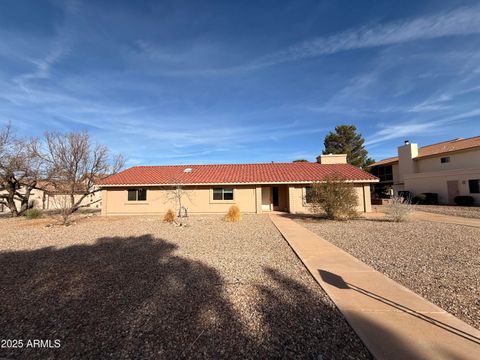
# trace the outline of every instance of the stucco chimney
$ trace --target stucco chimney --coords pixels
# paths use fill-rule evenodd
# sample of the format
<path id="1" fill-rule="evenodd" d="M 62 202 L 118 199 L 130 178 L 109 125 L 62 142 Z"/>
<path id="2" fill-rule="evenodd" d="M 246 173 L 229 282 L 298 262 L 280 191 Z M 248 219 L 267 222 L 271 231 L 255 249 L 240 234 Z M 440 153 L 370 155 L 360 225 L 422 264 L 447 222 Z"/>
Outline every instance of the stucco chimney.
<path id="1" fill-rule="evenodd" d="M 418 144 L 412 143 L 406 141 L 404 145 L 398 147 L 399 169 L 400 176 L 401 176 L 403 182 L 403 174 L 411 174 L 416 172 L 416 165 L 414 160 L 418 155 Z"/>
<path id="2" fill-rule="evenodd" d="M 317 159 L 317 161 L 321 164 L 346 164 L 347 162 L 347 154 L 329 154 L 325 155 L 320 155 Z"/>

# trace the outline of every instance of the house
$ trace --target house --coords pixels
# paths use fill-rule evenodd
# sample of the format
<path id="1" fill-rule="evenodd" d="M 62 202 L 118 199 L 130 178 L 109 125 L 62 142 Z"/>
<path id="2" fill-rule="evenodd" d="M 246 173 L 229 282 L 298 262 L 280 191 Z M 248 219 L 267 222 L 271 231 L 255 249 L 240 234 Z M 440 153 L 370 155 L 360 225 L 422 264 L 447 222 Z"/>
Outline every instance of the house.
<path id="1" fill-rule="evenodd" d="M 395 193 L 402 191 L 409 191 L 414 195 L 425 193 L 438 193 L 438 203 L 453 204 L 456 195 L 468 195 L 473 197 L 476 203 L 480 205 L 480 136 L 464 139 L 460 138 L 418 148 L 417 144 L 406 141 L 403 146 L 398 147 L 398 156 L 382 160 L 371 165 L 371 172 L 381 180 L 375 187 L 377 194 L 386 188 Z"/>
<path id="2" fill-rule="evenodd" d="M 58 183 L 55 185 L 47 181 L 39 180 L 35 189 L 31 191 L 29 199 L 29 207 L 32 208 L 44 210 L 59 210 L 68 207 L 71 200 L 66 189 L 60 189 Z M 81 203 L 82 207 L 87 207 L 91 209 L 97 209 L 101 207 L 101 201 L 100 192 L 98 191 L 84 198 Z M 5 212 L 10 212 L 7 206 L 0 204 L 0 213 Z M 74 195 L 76 201 L 81 197 L 82 192 L 80 191 Z M 18 210 L 20 207 L 20 201 L 15 200 Z M 26 190 L 21 188 L 19 191 L 22 193 Z"/>
<path id="3" fill-rule="evenodd" d="M 123 215 L 162 214 L 170 208 L 175 210 L 175 204 L 172 200 L 172 191 L 181 188 L 185 195 L 182 202 L 189 214 L 216 213 L 225 213 L 232 204 L 238 205 L 243 213 L 258 213 L 272 211 L 285 211 L 293 213 L 304 213 L 310 211 L 306 199 L 306 193 L 313 182 L 322 181 L 328 174 L 339 174 L 354 185 L 358 195 L 359 202 L 358 209 L 366 212 L 370 211 L 370 184 L 379 181 L 374 176 L 346 163 L 346 155 L 323 155 L 320 163 L 283 163 L 198 165 L 152 166 L 136 166 L 102 180 L 98 184 L 102 190 L 102 215 Z"/>

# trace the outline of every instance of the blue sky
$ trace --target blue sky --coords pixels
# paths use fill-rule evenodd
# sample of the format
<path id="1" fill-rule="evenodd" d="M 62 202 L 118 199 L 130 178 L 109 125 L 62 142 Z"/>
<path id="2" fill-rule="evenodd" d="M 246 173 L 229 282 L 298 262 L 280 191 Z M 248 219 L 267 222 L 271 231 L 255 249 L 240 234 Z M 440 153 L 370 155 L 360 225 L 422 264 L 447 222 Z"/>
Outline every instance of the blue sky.
<path id="1" fill-rule="evenodd" d="M 0 123 L 10 121 L 19 135 L 39 136 L 46 130 L 88 130 L 95 139 L 126 155 L 129 165 L 289 161 L 299 158 L 313 159 L 322 151 L 324 136 L 338 124 L 355 124 L 366 139 L 370 155 L 377 159 L 395 155 L 397 146 L 407 139 L 424 145 L 453 138 L 480 135 L 480 3 L 476 1 L 276 1 L 36 1 L 3 0 L 0 5 Z"/>

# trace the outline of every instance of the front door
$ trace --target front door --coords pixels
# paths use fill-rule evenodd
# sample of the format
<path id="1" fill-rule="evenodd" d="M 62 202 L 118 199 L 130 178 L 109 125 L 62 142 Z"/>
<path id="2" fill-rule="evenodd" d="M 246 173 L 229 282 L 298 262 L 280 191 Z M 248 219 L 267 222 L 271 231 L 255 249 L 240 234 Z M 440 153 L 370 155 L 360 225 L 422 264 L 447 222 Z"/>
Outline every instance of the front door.
<path id="1" fill-rule="evenodd" d="M 262 187 L 262 211 L 270 211 L 272 210 L 271 203 L 271 187 Z"/>
<path id="2" fill-rule="evenodd" d="M 459 185 L 458 180 L 455 180 L 451 181 L 447 181 L 448 199 L 448 203 L 450 204 L 454 204 L 454 198 L 459 195 Z"/>
<path id="3" fill-rule="evenodd" d="M 272 187 L 272 201 L 274 209 L 279 206 L 279 188 L 277 187 Z"/>

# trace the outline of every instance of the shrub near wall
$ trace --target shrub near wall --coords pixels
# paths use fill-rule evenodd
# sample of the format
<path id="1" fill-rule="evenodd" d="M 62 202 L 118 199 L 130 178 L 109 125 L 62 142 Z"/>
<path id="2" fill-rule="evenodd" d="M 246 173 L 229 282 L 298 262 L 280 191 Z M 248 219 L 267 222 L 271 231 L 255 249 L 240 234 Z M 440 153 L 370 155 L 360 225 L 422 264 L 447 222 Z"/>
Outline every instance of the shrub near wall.
<path id="1" fill-rule="evenodd" d="M 238 206 L 234 205 L 232 205 L 229 209 L 226 215 L 225 214 L 224 220 L 228 222 L 237 222 L 241 220 L 241 214 L 240 209 Z"/>
<path id="2" fill-rule="evenodd" d="M 438 204 L 438 194 L 436 193 L 421 193 L 413 198 L 412 201 L 413 204 L 430 205 L 434 205 Z"/>
<path id="3" fill-rule="evenodd" d="M 173 210 L 169 209 L 168 210 L 165 214 L 163 218 L 163 221 L 166 222 L 171 223 L 175 221 L 175 217 L 176 218 L 174 213 Z"/>
<path id="4" fill-rule="evenodd" d="M 25 213 L 25 217 L 28 219 L 36 219 L 41 217 L 42 215 L 42 211 L 38 209 L 32 208 L 30 209 L 28 209 Z"/>
<path id="5" fill-rule="evenodd" d="M 455 204 L 461 206 L 472 206 L 474 203 L 474 198 L 471 196 L 456 196 L 454 199 Z"/>
<path id="6" fill-rule="evenodd" d="M 326 213 L 327 218 L 337 220 L 345 220 L 357 217 L 358 196 L 357 195 L 353 184 L 346 182 L 344 178 L 337 174 L 333 175 L 327 176 L 323 182 L 314 183 L 312 186 L 312 191 L 307 202 L 310 205 L 312 212 L 317 214 L 323 211 Z"/>

